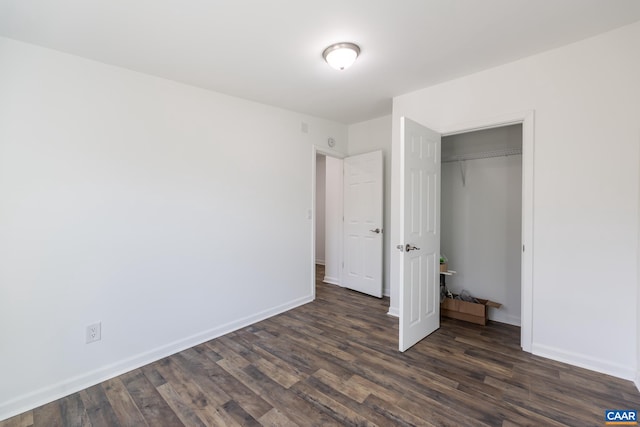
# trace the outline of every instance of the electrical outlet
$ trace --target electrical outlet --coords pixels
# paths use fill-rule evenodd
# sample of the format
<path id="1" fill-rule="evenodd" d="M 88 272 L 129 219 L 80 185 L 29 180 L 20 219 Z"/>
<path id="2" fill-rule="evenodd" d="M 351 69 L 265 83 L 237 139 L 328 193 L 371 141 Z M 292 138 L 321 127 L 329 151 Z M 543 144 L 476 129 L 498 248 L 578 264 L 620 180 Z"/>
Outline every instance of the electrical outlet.
<path id="1" fill-rule="evenodd" d="M 87 326 L 86 331 L 86 344 L 101 340 L 101 322 L 99 322 L 94 324 Z"/>

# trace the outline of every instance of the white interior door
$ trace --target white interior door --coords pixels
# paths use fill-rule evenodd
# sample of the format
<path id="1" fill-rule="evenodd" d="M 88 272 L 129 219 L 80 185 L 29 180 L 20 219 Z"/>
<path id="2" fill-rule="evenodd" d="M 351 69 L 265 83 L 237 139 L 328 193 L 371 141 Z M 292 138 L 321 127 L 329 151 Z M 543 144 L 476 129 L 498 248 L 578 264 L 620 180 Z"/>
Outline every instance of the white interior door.
<path id="1" fill-rule="evenodd" d="M 344 220 L 343 235 L 344 249 L 343 286 L 361 292 L 378 297 L 382 297 L 383 219 L 383 163 L 382 150 L 344 158 Z"/>
<path id="2" fill-rule="evenodd" d="M 441 135 L 402 116 L 401 121 L 401 193 L 400 234 L 404 241 L 397 248 L 402 251 L 402 265 L 400 269 L 399 330 L 399 349 L 403 352 L 440 327 L 439 292 L 440 213 L 440 161 Z"/>

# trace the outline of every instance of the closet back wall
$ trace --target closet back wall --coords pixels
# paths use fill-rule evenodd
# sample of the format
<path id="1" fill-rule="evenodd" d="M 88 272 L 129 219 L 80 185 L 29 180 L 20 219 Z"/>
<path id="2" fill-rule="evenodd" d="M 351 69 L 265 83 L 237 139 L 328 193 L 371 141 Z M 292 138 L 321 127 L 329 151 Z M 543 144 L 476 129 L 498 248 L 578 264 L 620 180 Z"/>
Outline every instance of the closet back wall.
<path id="1" fill-rule="evenodd" d="M 446 161 L 461 156 L 476 157 L 476 155 L 504 152 L 522 147 L 522 125 L 517 125 L 443 137 L 442 150 L 441 251 L 449 258 L 449 268 L 458 272 L 447 280 L 447 287 L 457 294 L 465 288 L 475 297 L 488 299 L 504 304 L 501 309 L 490 309 L 489 319 L 520 326 L 521 313 L 521 251 L 522 155 L 515 155 L 483 158 L 463 161 Z"/>

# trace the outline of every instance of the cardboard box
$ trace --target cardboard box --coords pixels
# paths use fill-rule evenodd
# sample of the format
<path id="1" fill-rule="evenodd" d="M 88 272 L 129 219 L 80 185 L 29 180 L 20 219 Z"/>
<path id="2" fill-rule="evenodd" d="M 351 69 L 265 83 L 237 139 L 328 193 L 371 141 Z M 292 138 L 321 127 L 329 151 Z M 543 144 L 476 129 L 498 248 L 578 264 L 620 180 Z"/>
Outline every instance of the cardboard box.
<path id="1" fill-rule="evenodd" d="M 441 315 L 452 318 L 470 322 L 486 326 L 488 318 L 488 308 L 491 307 L 497 308 L 501 307 L 501 304 L 489 300 L 481 299 L 477 299 L 479 303 L 468 302 L 460 300 L 448 298 L 445 298 L 440 307 Z"/>

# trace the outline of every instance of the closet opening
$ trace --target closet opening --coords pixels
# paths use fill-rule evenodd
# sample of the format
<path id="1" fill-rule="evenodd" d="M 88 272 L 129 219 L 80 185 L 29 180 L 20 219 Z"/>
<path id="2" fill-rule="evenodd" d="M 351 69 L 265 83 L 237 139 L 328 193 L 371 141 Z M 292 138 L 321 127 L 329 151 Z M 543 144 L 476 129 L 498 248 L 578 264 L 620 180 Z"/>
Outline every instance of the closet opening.
<path id="1" fill-rule="evenodd" d="M 489 308 L 489 319 L 521 327 L 522 313 L 522 296 L 523 192 L 523 124 L 504 126 L 450 135 L 442 137 L 441 168 L 441 253 L 446 256 L 449 269 L 456 273 L 446 279 L 447 288 L 457 295 L 466 290 L 473 297 L 491 300 L 502 304 L 502 308 Z"/>

